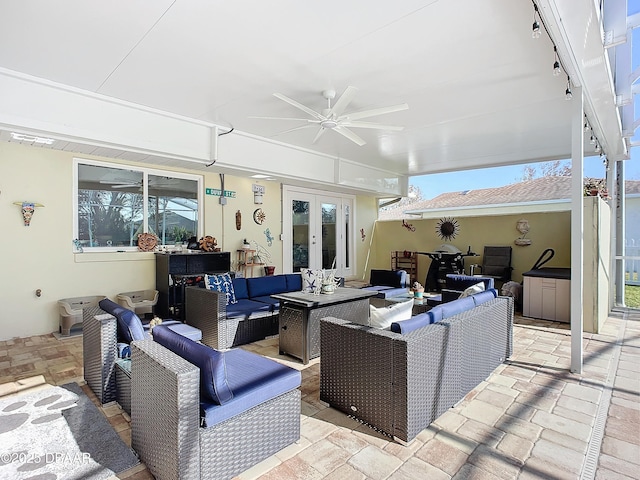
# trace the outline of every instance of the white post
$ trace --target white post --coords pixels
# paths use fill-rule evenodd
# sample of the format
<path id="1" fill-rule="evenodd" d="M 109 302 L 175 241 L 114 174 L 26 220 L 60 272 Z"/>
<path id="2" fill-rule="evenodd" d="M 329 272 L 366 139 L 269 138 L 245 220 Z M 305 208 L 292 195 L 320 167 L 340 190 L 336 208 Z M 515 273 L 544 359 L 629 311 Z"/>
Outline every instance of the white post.
<path id="1" fill-rule="evenodd" d="M 583 230 L 584 217 L 583 204 L 583 152 L 583 98 L 582 87 L 573 87 L 572 110 L 571 148 L 572 152 L 571 187 L 571 312 L 571 373 L 582 374 L 583 350 L 582 336 L 583 330 Z"/>

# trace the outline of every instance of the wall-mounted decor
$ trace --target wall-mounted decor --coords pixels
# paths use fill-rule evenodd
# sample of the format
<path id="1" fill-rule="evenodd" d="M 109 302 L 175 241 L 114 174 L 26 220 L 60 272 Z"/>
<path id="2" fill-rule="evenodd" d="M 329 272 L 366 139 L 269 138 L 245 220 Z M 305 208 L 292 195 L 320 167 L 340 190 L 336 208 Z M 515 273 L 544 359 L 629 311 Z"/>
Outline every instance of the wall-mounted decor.
<path id="1" fill-rule="evenodd" d="M 200 249 L 207 252 L 219 251 L 219 249 L 217 249 L 217 242 L 216 238 L 208 235 L 204 237 L 202 237 L 199 241 Z"/>
<path id="2" fill-rule="evenodd" d="M 142 233 L 138 235 L 138 250 L 145 252 L 153 251 L 156 247 L 158 243 L 158 239 L 154 234 L 150 233 Z"/>
<path id="3" fill-rule="evenodd" d="M 241 212 L 239 209 L 236 213 L 235 217 L 236 223 L 236 230 L 241 230 L 241 222 L 242 224 Z"/>
<path id="4" fill-rule="evenodd" d="M 408 230 L 412 232 L 415 232 L 415 226 L 412 224 L 407 223 L 403 218 L 402 222 L 402 226 Z"/>
<path id="5" fill-rule="evenodd" d="M 264 221 L 266 218 L 266 216 L 264 212 L 260 207 L 253 212 L 253 219 L 255 223 L 261 225 Z"/>
<path id="6" fill-rule="evenodd" d="M 24 226 L 29 226 L 34 213 L 36 207 L 43 207 L 45 206 L 39 203 L 23 201 L 24 202 L 12 202 L 16 205 L 21 206 Z"/>
<path id="7" fill-rule="evenodd" d="M 527 233 L 529 232 L 530 228 L 528 220 L 524 219 L 517 220 L 516 228 L 522 235 L 513 242 L 519 246 L 526 246 L 531 245 L 532 241 L 529 239 L 525 238 Z"/>
<path id="8" fill-rule="evenodd" d="M 267 228 L 264 232 L 266 239 L 266 241 L 268 246 L 272 246 L 274 238 L 273 237 L 271 233 L 269 228 Z"/>
<path id="9" fill-rule="evenodd" d="M 366 235 L 364 229 L 365 228 L 361 228 L 360 230 L 361 236 L 361 241 L 364 242 L 366 237 Z"/>
<path id="10" fill-rule="evenodd" d="M 458 223 L 454 218 L 450 217 L 444 217 L 437 222 L 436 227 L 436 232 L 439 237 L 444 240 L 449 241 L 455 238 L 459 231 L 460 227 Z"/>
<path id="11" fill-rule="evenodd" d="M 261 185 L 253 184 L 252 185 L 252 190 L 254 194 L 254 203 L 257 204 L 262 204 L 263 202 L 263 196 L 265 193 L 265 187 Z"/>

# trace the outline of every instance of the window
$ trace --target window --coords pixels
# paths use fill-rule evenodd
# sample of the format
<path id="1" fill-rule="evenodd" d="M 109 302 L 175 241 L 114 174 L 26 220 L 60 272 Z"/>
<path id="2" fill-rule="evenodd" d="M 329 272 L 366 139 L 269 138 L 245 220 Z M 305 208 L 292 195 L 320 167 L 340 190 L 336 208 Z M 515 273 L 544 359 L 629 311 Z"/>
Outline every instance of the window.
<path id="1" fill-rule="evenodd" d="M 155 234 L 159 240 L 159 244 L 173 244 L 186 242 L 192 236 L 199 237 L 200 214 L 199 210 L 202 176 L 192 175 L 79 160 L 74 161 L 76 177 L 74 195 L 74 237 L 84 249 L 89 248 L 95 251 L 136 250 L 138 234 L 147 232 Z"/>

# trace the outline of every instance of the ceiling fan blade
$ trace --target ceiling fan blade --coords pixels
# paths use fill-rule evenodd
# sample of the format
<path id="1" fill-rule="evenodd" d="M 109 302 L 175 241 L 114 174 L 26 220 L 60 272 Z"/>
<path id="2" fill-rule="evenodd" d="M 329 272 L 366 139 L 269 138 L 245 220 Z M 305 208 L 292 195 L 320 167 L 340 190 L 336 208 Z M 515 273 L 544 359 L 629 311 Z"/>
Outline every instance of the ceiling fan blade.
<path id="1" fill-rule="evenodd" d="M 321 127 L 314 138 L 312 142 L 314 144 L 316 143 L 326 130 L 325 128 Z"/>
<path id="2" fill-rule="evenodd" d="M 357 87 L 348 86 L 340 97 L 331 109 L 328 116 L 334 115 L 334 118 L 340 116 L 351 102 L 355 96 L 358 91 Z"/>
<path id="3" fill-rule="evenodd" d="M 284 117 L 280 117 L 260 116 L 250 116 L 248 118 L 256 119 L 260 119 L 281 120 L 285 120 L 306 121 L 315 121 L 304 118 L 306 119 L 300 118 Z"/>
<path id="4" fill-rule="evenodd" d="M 356 122 L 345 121 L 340 124 L 346 127 L 361 128 L 378 129 L 396 131 L 400 131 L 404 129 L 404 126 L 390 125 L 366 122 L 360 122 L 356 121 Z"/>
<path id="5" fill-rule="evenodd" d="M 314 126 L 315 125 L 308 124 L 306 125 L 304 125 L 296 127 L 279 132 L 273 135 L 273 136 L 277 136 L 281 135 L 295 131 L 307 128 Z"/>
<path id="6" fill-rule="evenodd" d="M 353 132 L 344 127 L 340 126 L 335 127 L 333 130 L 347 138 L 355 143 L 360 146 L 362 146 L 366 144 L 366 142 L 360 137 Z"/>
<path id="7" fill-rule="evenodd" d="M 402 104 L 374 109 L 351 113 L 342 117 L 346 120 L 357 120 L 361 119 L 393 112 L 402 111 L 408 109 L 408 104 Z"/>
<path id="8" fill-rule="evenodd" d="M 272 94 L 277 98 L 278 98 L 303 111 L 313 117 L 319 120 L 324 120 L 325 117 L 319 113 L 309 108 L 286 96 L 279 93 Z"/>

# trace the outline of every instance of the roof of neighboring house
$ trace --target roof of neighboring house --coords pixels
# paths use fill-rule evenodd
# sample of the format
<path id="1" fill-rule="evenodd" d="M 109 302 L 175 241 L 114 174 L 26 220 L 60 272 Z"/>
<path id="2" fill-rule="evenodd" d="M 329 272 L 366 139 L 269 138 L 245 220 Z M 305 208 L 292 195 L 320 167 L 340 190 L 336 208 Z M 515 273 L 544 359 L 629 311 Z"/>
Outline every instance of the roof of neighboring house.
<path id="1" fill-rule="evenodd" d="M 445 193 L 437 196 L 432 199 L 424 200 L 398 207 L 381 210 L 379 214 L 379 220 L 389 220 L 415 217 L 406 212 L 419 212 L 432 209 L 456 208 L 486 205 L 496 205 L 516 203 L 523 203 L 537 201 L 569 199 L 571 194 L 571 176 L 548 176 L 495 188 L 491 188 Z M 626 194 L 640 194 L 640 180 L 627 180 L 625 184 L 626 188 Z"/>

